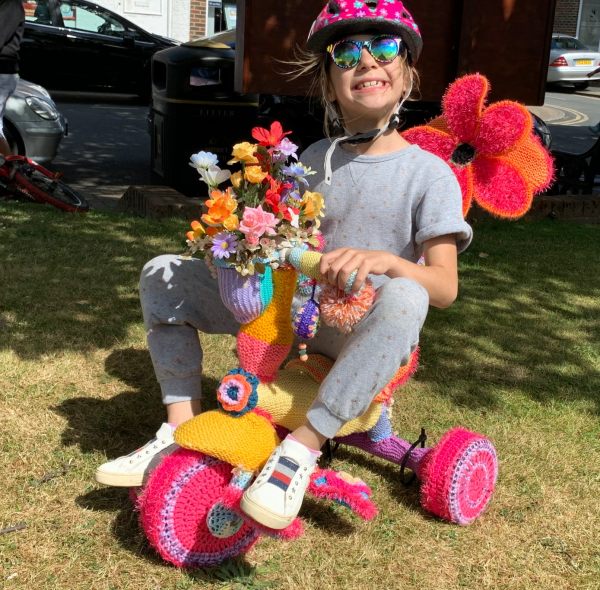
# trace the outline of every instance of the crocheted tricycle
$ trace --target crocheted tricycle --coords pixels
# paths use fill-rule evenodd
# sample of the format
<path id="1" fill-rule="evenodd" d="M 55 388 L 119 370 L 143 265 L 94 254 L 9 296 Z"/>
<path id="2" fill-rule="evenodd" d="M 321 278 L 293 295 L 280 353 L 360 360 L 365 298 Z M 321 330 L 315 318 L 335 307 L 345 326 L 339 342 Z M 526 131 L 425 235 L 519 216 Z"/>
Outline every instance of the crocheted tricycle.
<path id="1" fill-rule="evenodd" d="M 305 354 L 280 368 L 289 353 L 295 337 L 289 314 L 299 273 L 319 280 L 319 252 L 294 247 L 277 252 L 280 263 L 275 270 L 264 264 L 264 270 L 245 278 L 233 268 L 217 267 L 222 300 L 241 323 L 237 341 L 239 367 L 227 373 L 216 392 L 221 408 L 204 413 L 177 428 L 174 437 L 181 448 L 165 458 L 150 475 L 137 500 L 142 526 L 151 543 L 164 559 L 180 567 L 209 566 L 248 551 L 262 534 L 289 540 L 302 534 L 302 523 L 298 517 L 285 530 L 271 530 L 253 521 L 240 510 L 240 499 L 282 438 L 302 424 L 332 361 L 322 356 Z M 463 192 L 465 214 L 473 201 L 498 216 L 519 218 L 530 206 L 533 195 L 548 185 L 552 178 L 552 161 L 532 132 L 531 118 L 523 106 L 506 101 L 484 108 L 489 85 L 481 75 L 467 76 L 451 86 L 444 99 L 444 115 L 426 126 L 404 132 L 408 140 L 442 157 L 455 171 Z M 412 471 L 421 484 L 420 497 L 423 509 L 445 520 L 462 525 L 469 524 L 483 512 L 491 499 L 499 472 L 495 447 L 486 437 L 460 427 L 449 430 L 433 448 L 424 448 L 424 431 L 413 445 L 393 434 L 389 414 L 393 391 L 405 382 L 417 367 L 416 350 L 407 366 L 402 367 L 362 416 L 346 424 L 336 435 L 333 443 L 353 446 Z M 346 474 L 318 467 L 312 475 L 307 494 L 339 502 L 366 520 L 377 514 L 368 485 Z M 314 326 L 315 304 L 302 307 L 293 328 L 308 337 Z M 366 309 L 364 292 L 355 303 Z"/>
<path id="2" fill-rule="evenodd" d="M 231 371 L 223 380 L 216 395 L 222 408 L 205 412 L 179 427 L 175 433 L 175 440 L 182 448 L 164 459 L 151 475 L 138 500 L 142 525 L 151 543 L 164 558 L 178 566 L 207 566 L 247 551 L 262 534 L 288 539 L 301 535 L 302 525 L 298 518 L 286 529 L 279 531 L 269 529 L 251 520 L 239 508 L 240 497 L 285 434 L 301 424 L 332 361 L 320 355 L 307 355 L 306 360 L 293 359 L 280 371 L 279 366 L 289 353 L 294 339 L 289 313 L 299 272 L 318 279 L 319 252 L 294 249 L 285 253 L 287 262 L 274 272 L 248 278 L 241 277 L 234 269 L 219 269 L 220 284 L 229 284 L 226 305 L 249 320 L 242 324 L 237 337 L 240 367 Z M 424 509 L 446 520 L 464 525 L 473 521 L 486 507 L 494 490 L 498 469 L 496 452 L 492 443 L 485 437 L 462 428 L 455 428 L 446 433 L 434 448 L 419 448 L 393 434 L 388 412 L 394 390 L 409 378 L 416 367 L 416 351 L 409 364 L 401 369 L 387 387 L 379 393 L 366 413 L 345 425 L 333 441 L 353 446 L 412 470 L 421 482 L 421 503 Z M 372 492 L 364 482 L 328 469 L 316 468 L 307 492 L 316 497 L 331 499 L 347 506 L 364 519 L 371 519 L 377 511 L 370 498 Z M 236 280 L 246 292 L 243 310 L 231 282 Z M 254 291 L 254 298 L 247 297 L 248 289 Z M 418 442 L 425 443 L 423 433 Z"/>

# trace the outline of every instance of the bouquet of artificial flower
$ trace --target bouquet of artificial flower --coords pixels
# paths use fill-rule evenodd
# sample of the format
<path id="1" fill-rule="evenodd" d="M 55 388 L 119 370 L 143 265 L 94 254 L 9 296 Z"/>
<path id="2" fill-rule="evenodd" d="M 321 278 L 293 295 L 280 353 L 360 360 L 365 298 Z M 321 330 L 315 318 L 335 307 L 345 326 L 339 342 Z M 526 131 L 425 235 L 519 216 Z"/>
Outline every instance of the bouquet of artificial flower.
<path id="1" fill-rule="evenodd" d="M 239 164 L 241 168 L 233 173 L 218 166 L 217 156 L 209 152 L 200 152 L 191 156 L 190 165 L 198 170 L 201 180 L 208 185 L 210 198 L 205 201 L 206 211 L 199 220 L 191 222 L 191 231 L 187 232 L 187 243 L 190 255 L 198 254 L 210 266 L 223 266 L 234 268 L 242 275 L 251 275 L 268 263 L 273 269 L 280 265 L 278 251 L 296 246 L 319 246 L 319 218 L 325 214 L 322 194 L 309 191 L 306 177 L 315 173 L 297 160 L 297 147 L 287 136 L 291 132 L 284 132 L 279 122 L 274 122 L 269 129 L 255 127 L 251 133 L 257 143 L 244 142 L 234 145 L 229 165 Z M 227 181 L 231 184 L 223 190 L 217 187 Z"/>

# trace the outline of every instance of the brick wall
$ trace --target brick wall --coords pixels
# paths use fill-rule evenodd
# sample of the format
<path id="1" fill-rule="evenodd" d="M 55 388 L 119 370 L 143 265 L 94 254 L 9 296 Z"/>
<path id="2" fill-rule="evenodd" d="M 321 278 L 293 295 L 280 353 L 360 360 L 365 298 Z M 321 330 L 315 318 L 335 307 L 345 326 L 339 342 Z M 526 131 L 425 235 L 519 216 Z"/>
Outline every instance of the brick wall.
<path id="1" fill-rule="evenodd" d="M 579 8 L 581 0 L 556 0 L 556 7 L 554 25 L 553 31 L 569 35 L 576 35 L 577 29 L 577 21 L 579 12 Z"/>
<path id="2" fill-rule="evenodd" d="M 207 0 L 190 0 L 190 39 L 195 39 L 206 35 L 207 2 Z"/>

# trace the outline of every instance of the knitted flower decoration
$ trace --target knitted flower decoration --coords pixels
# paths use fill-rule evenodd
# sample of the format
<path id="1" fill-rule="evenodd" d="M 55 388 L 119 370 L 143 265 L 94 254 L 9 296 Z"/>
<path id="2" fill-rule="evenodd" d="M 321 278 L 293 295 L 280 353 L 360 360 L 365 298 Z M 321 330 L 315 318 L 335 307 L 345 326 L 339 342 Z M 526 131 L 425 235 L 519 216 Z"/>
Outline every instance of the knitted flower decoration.
<path id="1" fill-rule="evenodd" d="M 240 368 L 232 369 L 222 380 L 217 390 L 217 399 L 223 409 L 234 416 L 241 416 L 255 408 L 258 402 L 258 394 L 257 389 L 259 381 L 255 375 Z"/>
<path id="2" fill-rule="evenodd" d="M 474 201 L 485 210 L 499 217 L 517 218 L 525 214 L 531 206 L 533 196 L 547 188 L 553 179 L 553 165 L 551 156 L 533 132 L 533 119 L 526 107 L 519 103 L 506 100 L 486 106 L 490 85 L 487 79 L 479 73 L 458 78 L 447 90 L 442 100 L 442 115 L 427 125 L 411 128 L 401 134 L 405 139 L 440 157 L 450 165 L 460 184 L 463 198 L 463 216 L 467 213 Z"/>

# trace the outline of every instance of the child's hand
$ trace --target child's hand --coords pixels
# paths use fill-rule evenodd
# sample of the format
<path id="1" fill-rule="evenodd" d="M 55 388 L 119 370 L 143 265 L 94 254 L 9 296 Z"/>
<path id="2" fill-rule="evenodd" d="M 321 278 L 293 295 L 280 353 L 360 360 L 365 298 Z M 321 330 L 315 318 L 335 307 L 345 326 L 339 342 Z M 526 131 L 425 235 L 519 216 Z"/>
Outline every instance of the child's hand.
<path id="1" fill-rule="evenodd" d="M 356 292 L 360 289 L 369 274 L 380 275 L 388 273 L 396 258 L 393 254 L 385 251 L 368 250 L 349 248 L 340 248 L 327 253 L 322 256 L 320 263 L 320 272 L 329 283 L 336 286 L 341 290 L 345 290 L 347 282 L 353 272 L 358 271 L 352 286 L 352 291 Z"/>

